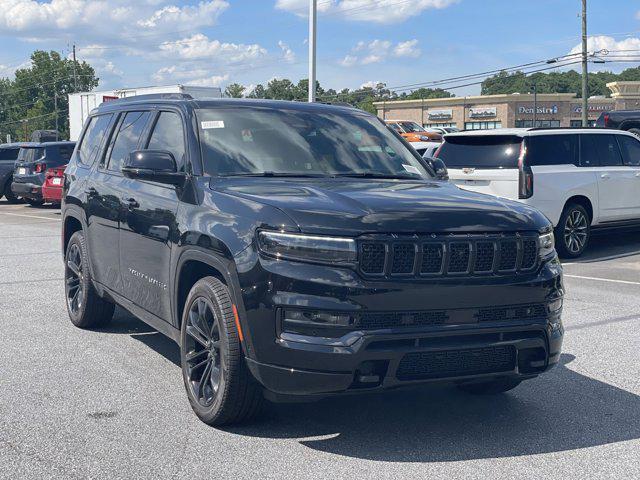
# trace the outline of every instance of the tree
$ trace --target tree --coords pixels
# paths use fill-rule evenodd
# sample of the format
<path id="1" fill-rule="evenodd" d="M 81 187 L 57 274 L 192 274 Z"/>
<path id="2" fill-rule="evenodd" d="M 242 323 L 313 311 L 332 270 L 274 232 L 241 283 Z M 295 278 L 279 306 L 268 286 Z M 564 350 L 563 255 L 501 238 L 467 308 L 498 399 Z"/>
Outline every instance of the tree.
<path id="1" fill-rule="evenodd" d="M 247 88 L 242 85 L 237 83 L 233 83 L 229 85 L 228 85 L 225 90 L 225 95 L 226 95 L 231 98 L 242 98 L 246 89 Z"/>
<path id="2" fill-rule="evenodd" d="M 57 121 L 61 138 L 68 138 L 69 132 L 68 109 L 68 94 L 81 91 L 90 91 L 98 85 L 99 81 L 93 68 L 85 62 L 75 62 L 75 76 L 74 74 L 74 61 L 60 57 L 60 53 L 53 51 L 49 52 L 38 50 L 31 54 L 31 66 L 16 70 L 14 80 L 0 79 L 0 110 L 0 137 L 4 140 L 5 134 L 11 134 L 14 139 L 24 138 L 24 120 L 26 120 L 26 129 L 27 137 L 35 129 L 55 129 Z"/>
<path id="3" fill-rule="evenodd" d="M 259 99 L 264 99 L 265 97 L 265 89 L 263 85 L 259 84 L 249 93 L 248 98 Z"/>

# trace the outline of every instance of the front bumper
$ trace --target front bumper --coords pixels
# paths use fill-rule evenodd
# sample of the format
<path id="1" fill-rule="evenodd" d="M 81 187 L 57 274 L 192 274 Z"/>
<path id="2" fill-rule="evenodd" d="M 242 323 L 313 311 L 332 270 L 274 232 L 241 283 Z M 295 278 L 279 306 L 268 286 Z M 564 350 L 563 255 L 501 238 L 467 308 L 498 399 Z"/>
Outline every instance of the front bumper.
<path id="1" fill-rule="evenodd" d="M 16 195 L 26 199 L 37 200 L 42 200 L 42 186 L 37 184 L 29 183 L 16 182 L 14 181 L 11 186 L 12 192 Z"/>
<path id="2" fill-rule="evenodd" d="M 248 365 L 255 378 L 269 391 L 277 395 L 314 397 L 353 392 L 357 393 L 425 382 L 466 382 L 501 376 L 531 378 L 549 369 L 559 361 L 564 330 L 561 321 L 561 310 L 539 312 L 522 318 L 494 319 L 486 313 L 503 306 L 511 311 L 522 305 L 547 305 L 563 296 L 562 269 L 557 259 L 544 263 L 527 275 L 465 279 L 398 280 L 391 282 L 365 281 L 352 271 L 292 262 L 271 260 L 249 254 L 243 259 L 248 263 L 239 265 L 239 276 L 244 306 L 243 325 Z M 349 331 L 340 336 L 307 335 L 282 331 L 278 314 L 284 309 L 301 309 L 328 312 L 367 312 L 388 313 L 442 310 L 447 311 L 447 320 L 437 325 L 386 325 L 382 328 Z"/>

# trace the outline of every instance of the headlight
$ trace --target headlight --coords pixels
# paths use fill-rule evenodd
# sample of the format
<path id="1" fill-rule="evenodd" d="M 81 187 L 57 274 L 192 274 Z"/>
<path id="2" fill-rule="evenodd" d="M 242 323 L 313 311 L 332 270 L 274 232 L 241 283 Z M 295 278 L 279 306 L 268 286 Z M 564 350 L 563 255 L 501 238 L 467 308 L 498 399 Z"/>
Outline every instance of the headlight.
<path id="1" fill-rule="evenodd" d="M 550 255 L 554 253 L 555 249 L 555 241 L 553 231 L 548 233 L 540 234 L 539 237 L 539 253 L 541 258 L 545 258 Z"/>
<path id="2" fill-rule="evenodd" d="M 258 243 L 261 251 L 269 256 L 294 260 L 332 264 L 351 264 L 355 263 L 357 255 L 356 245 L 354 239 L 335 237 L 313 236 L 307 235 L 265 231 L 259 231 L 258 236 Z"/>

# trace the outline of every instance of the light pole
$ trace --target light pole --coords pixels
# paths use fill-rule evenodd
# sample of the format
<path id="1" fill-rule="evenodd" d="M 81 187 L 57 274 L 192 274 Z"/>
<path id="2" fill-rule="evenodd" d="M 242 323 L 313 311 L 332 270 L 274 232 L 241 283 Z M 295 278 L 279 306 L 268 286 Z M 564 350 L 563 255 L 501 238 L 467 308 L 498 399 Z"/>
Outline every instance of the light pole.
<path id="1" fill-rule="evenodd" d="M 533 113 L 533 128 L 537 128 L 537 84 L 534 80 L 533 87 L 534 100 Z"/>
<path id="2" fill-rule="evenodd" d="M 587 46 L 587 0 L 582 0 L 582 127 L 588 127 L 588 69 Z"/>
<path id="3" fill-rule="evenodd" d="M 308 92 L 308 102 L 315 102 L 316 98 L 316 32 L 317 22 L 316 18 L 317 12 L 317 0 L 309 0 L 309 69 Z"/>

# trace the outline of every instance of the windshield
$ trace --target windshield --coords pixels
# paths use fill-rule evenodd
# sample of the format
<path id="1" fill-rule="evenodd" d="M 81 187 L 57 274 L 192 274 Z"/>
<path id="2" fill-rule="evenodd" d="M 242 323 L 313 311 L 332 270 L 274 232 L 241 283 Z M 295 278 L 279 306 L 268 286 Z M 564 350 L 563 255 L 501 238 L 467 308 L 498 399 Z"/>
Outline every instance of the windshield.
<path id="1" fill-rule="evenodd" d="M 466 136 L 447 137 L 438 153 L 438 157 L 443 160 L 448 168 L 462 168 L 466 167 L 480 169 L 509 168 L 517 168 L 522 138 L 509 135 L 470 135 Z"/>
<path id="2" fill-rule="evenodd" d="M 205 173 L 215 176 L 245 175 L 328 176 L 372 176 L 400 178 L 431 178 L 430 173 L 408 148 L 376 118 L 364 114 L 336 112 L 315 112 L 281 109 L 237 107 L 233 109 L 198 109 L 197 114 Z"/>
<path id="3" fill-rule="evenodd" d="M 414 122 L 399 122 L 405 132 L 409 133 L 414 132 L 425 132 L 426 130 L 418 124 Z"/>
<path id="4" fill-rule="evenodd" d="M 18 161 L 23 162 L 34 162 L 40 159 L 44 156 L 44 148 L 21 148 L 18 157 Z"/>

